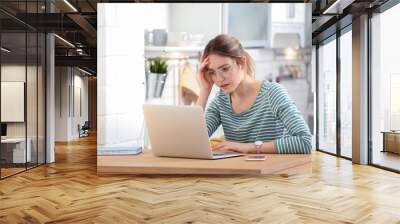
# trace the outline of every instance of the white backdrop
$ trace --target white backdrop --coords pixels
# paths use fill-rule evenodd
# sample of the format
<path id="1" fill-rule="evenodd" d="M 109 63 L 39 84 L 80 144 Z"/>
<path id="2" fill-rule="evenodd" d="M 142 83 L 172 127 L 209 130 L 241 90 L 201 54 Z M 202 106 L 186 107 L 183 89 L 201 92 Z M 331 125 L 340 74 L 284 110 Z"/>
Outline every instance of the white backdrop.
<path id="1" fill-rule="evenodd" d="M 142 135 L 143 119 L 142 105 L 145 101 L 145 88 L 144 84 L 145 80 L 144 59 L 144 28 L 167 28 L 167 4 L 108 4 L 98 4 L 98 37 L 97 41 L 98 51 L 97 61 L 98 75 L 98 104 L 97 113 L 98 124 L 97 137 L 98 147 L 128 147 L 141 145 L 143 139 Z"/>

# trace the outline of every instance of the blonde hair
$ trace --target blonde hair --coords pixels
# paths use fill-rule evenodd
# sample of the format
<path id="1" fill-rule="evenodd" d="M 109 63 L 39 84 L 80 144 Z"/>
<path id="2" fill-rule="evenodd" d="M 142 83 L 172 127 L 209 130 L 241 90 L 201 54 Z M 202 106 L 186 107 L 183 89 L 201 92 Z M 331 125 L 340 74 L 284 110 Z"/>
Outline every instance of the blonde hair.
<path id="1" fill-rule="evenodd" d="M 250 76 L 255 77 L 255 64 L 254 60 L 247 51 L 245 51 L 238 39 L 232 36 L 224 34 L 221 34 L 209 41 L 204 50 L 201 60 L 202 61 L 211 54 L 217 54 L 222 56 L 226 56 L 230 57 L 234 59 L 238 62 L 244 58 L 245 62 L 246 73 Z"/>

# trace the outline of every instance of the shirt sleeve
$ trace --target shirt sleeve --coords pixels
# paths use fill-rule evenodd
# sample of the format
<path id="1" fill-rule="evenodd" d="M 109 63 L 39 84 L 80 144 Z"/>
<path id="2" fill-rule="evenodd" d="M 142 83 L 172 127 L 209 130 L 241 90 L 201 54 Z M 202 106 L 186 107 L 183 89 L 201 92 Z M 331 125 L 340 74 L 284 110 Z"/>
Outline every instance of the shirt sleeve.
<path id="1" fill-rule="evenodd" d="M 215 132 L 221 123 L 219 107 L 218 106 L 218 100 L 219 96 L 217 95 L 210 103 L 207 109 L 206 110 L 205 116 L 206 124 L 208 131 L 209 138 L 214 132 Z"/>
<path id="2" fill-rule="evenodd" d="M 283 154 L 307 154 L 311 153 L 312 143 L 312 137 L 308 127 L 299 111 L 294 103 L 290 98 L 286 90 L 280 85 L 276 83 L 271 83 L 271 87 L 269 90 L 271 108 L 277 119 L 278 119 L 282 122 L 288 133 L 288 135 L 274 141 L 275 146 L 278 153 Z"/>

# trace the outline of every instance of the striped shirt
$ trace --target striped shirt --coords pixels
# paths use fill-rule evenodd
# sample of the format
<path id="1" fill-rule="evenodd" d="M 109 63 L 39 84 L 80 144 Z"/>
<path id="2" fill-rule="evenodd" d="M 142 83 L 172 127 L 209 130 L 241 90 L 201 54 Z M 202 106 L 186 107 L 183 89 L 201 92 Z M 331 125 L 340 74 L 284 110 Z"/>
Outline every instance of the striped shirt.
<path id="1" fill-rule="evenodd" d="M 209 137 L 213 134 L 220 125 L 222 125 L 226 140 L 245 143 L 253 143 L 256 141 L 261 141 L 265 142 L 270 141 L 274 142 L 277 153 L 284 154 L 310 153 L 312 145 L 310 131 L 298 109 L 288 95 L 286 91 L 281 85 L 267 81 L 263 81 L 263 83 L 255 101 L 249 109 L 240 113 L 233 112 L 229 95 L 220 90 L 216 96 L 211 102 L 208 107 L 205 114 L 207 127 Z"/>

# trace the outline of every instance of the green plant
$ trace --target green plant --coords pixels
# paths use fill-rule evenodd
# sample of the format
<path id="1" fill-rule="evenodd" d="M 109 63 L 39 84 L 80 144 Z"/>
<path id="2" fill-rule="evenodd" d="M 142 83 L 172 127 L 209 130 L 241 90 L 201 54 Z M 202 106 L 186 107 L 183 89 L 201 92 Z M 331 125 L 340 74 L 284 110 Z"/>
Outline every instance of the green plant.
<path id="1" fill-rule="evenodd" d="M 166 60 L 159 57 L 152 59 L 150 65 L 150 72 L 153 73 L 162 74 L 166 74 L 167 72 L 167 64 Z"/>

